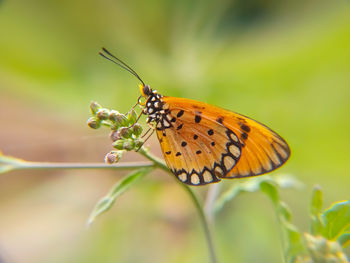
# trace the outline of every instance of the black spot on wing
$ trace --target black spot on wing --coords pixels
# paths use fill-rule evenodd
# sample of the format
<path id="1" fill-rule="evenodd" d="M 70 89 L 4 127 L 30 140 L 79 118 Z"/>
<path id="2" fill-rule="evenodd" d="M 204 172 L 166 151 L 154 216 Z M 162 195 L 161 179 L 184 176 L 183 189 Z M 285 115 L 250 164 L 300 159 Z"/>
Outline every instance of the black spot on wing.
<path id="1" fill-rule="evenodd" d="M 242 130 L 248 133 L 250 132 L 250 127 L 244 124 L 242 124 L 241 127 Z"/>
<path id="2" fill-rule="evenodd" d="M 247 140 L 248 136 L 248 134 L 244 132 L 244 133 L 241 134 L 241 138 L 244 140 Z"/>
<path id="3" fill-rule="evenodd" d="M 177 116 L 178 118 L 182 116 L 184 114 L 184 110 L 180 110 L 177 114 Z"/>
<path id="4" fill-rule="evenodd" d="M 195 115 L 195 121 L 196 123 L 200 123 L 201 119 L 201 116 L 199 115 Z"/>
<path id="5" fill-rule="evenodd" d="M 223 124 L 224 117 L 220 116 L 218 117 L 217 117 L 216 121 L 221 124 Z"/>

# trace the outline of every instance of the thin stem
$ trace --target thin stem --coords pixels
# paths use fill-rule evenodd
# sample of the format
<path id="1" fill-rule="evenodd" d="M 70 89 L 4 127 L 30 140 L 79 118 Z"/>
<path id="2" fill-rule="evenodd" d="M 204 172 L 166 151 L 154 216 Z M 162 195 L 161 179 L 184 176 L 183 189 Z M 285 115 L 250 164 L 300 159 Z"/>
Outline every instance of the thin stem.
<path id="1" fill-rule="evenodd" d="M 209 250 L 210 260 L 211 263 L 217 263 L 216 253 L 215 250 L 213 240 L 211 235 L 210 228 L 203 209 L 198 199 L 190 187 L 182 183 L 179 184 L 187 191 L 187 192 L 190 196 L 198 212 L 202 226 L 204 230 L 205 236 Z M 171 173 L 169 169 L 163 161 L 157 157 L 156 157 L 143 148 L 142 147 L 139 151 L 139 152 L 148 159 L 152 161 L 155 165 L 168 173 L 172 174 Z"/>
<path id="2" fill-rule="evenodd" d="M 199 214 L 200 218 L 207 242 L 208 245 L 210 258 L 212 263 L 217 263 L 216 254 L 213 241 L 210 230 L 209 225 L 207 220 L 203 209 L 198 199 L 192 190 L 187 185 L 183 184 L 182 184 L 185 189 L 189 194 L 193 201 L 196 207 Z"/>
<path id="3" fill-rule="evenodd" d="M 130 162 L 114 164 L 92 163 L 63 163 L 41 162 L 20 162 L 13 166 L 14 171 L 15 170 L 28 169 L 127 169 L 138 168 L 151 167 L 155 165 L 149 162 Z"/>
<path id="4" fill-rule="evenodd" d="M 208 221 L 210 225 L 213 225 L 214 221 L 215 211 L 215 202 L 220 192 L 221 184 L 211 184 L 208 189 L 207 196 L 207 197 L 204 204 L 204 210 Z"/>

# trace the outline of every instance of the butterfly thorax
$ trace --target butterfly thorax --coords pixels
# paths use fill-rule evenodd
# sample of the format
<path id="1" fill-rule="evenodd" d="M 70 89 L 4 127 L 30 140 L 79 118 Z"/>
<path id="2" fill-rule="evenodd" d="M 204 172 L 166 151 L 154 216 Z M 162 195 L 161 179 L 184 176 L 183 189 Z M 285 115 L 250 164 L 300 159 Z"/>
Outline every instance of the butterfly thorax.
<path id="1" fill-rule="evenodd" d="M 142 113 L 146 115 L 148 115 L 146 122 L 149 123 L 155 121 L 153 122 L 158 122 L 162 120 L 164 116 L 165 115 L 166 115 L 168 110 L 164 107 L 164 103 L 162 99 L 163 96 L 160 94 L 155 90 L 151 90 L 145 103 L 144 109 L 143 109 Z"/>

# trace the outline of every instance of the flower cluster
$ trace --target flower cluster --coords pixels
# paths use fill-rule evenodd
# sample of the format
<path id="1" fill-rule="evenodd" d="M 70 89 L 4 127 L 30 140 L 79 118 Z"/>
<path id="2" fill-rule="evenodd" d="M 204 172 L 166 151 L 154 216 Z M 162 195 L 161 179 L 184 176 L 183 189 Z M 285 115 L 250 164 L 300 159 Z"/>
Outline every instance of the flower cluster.
<path id="1" fill-rule="evenodd" d="M 321 236 L 313 236 L 307 233 L 304 234 L 306 241 L 306 243 L 310 256 L 305 256 L 304 261 L 300 260 L 296 262 L 302 262 L 311 263 L 315 262 L 334 263 L 347 263 L 348 261 L 346 256 L 342 250 L 341 246 L 338 242 L 327 239 Z"/>
<path id="2" fill-rule="evenodd" d="M 118 162 L 122 155 L 124 151 L 138 150 L 142 145 L 143 141 L 140 137 L 143 129 L 141 125 L 137 123 L 137 115 L 134 109 L 130 110 L 127 114 L 122 114 L 115 110 L 111 110 L 103 107 L 96 102 L 92 102 L 90 105 L 90 109 L 93 116 L 88 119 L 87 123 L 90 128 L 97 129 L 103 126 L 109 127 L 111 130 L 110 137 L 113 142 L 112 145 L 118 151 L 112 151 L 107 154 L 105 158 L 105 163 L 113 163 Z"/>

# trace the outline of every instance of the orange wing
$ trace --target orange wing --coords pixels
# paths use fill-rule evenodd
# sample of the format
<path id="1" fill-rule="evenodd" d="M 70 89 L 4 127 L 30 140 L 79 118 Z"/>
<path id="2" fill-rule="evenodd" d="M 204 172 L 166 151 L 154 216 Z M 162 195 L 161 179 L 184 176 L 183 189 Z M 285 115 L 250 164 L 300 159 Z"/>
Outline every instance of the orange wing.
<path id="1" fill-rule="evenodd" d="M 201 185 L 220 181 L 220 178 L 236 178 L 254 176 L 269 172 L 281 166 L 290 157 L 290 150 L 288 144 L 278 135 L 267 127 L 245 116 L 204 103 L 188 99 L 169 97 L 162 98 L 167 114 L 157 125 L 157 133 L 165 160 L 168 166 L 181 181 L 191 185 Z"/>

